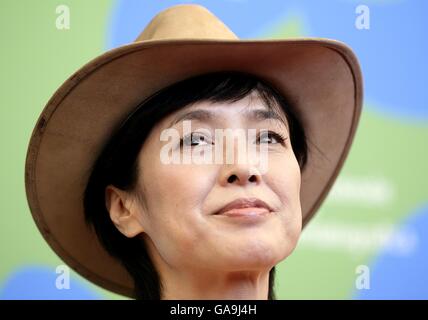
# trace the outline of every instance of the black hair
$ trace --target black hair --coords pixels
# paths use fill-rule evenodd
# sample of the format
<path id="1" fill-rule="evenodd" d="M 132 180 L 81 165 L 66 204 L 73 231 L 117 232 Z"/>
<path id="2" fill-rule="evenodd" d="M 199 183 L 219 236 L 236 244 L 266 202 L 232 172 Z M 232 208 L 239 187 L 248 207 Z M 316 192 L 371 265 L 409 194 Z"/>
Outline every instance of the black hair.
<path id="1" fill-rule="evenodd" d="M 138 237 L 129 238 L 119 232 L 110 219 L 105 200 L 105 189 L 110 184 L 123 190 L 132 191 L 136 185 L 139 168 L 137 160 L 139 152 L 153 127 L 166 116 L 186 106 L 199 101 L 205 100 L 213 102 L 235 102 L 256 91 L 270 109 L 276 106 L 282 107 L 287 119 L 292 146 L 301 170 L 305 167 L 307 159 L 307 151 L 306 136 L 298 116 L 284 96 L 272 86 L 258 77 L 250 74 L 233 71 L 222 71 L 195 76 L 175 83 L 157 92 L 141 102 L 123 123 L 119 126 L 101 152 L 92 169 L 84 194 L 84 209 L 87 223 L 92 226 L 105 249 L 114 257 L 119 260 L 129 273 L 134 281 L 134 296 L 138 299 L 150 299 L 159 300 L 162 296 L 162 285 L 159 274 L 150 258 L 146 245 L 142 238 Z M 275 267 L 269 272 L 269 287 L 268 300 L 275 299 L 274 285 Z"/>

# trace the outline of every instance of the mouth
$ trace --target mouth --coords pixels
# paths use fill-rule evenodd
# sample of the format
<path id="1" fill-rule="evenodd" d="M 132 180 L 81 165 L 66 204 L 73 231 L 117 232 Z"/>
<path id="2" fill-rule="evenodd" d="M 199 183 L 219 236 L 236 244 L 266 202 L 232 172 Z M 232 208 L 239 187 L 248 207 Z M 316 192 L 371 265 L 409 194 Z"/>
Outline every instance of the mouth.
<path id="1" fill-rule="evenodd" d="M 264 216 L 269 214 L 273 211 L 271 207 L 265 202 L 257 198 L 239 198 L 227 204 L 213 215 L 222 215 L 232 217 L 253 217 Z"/>

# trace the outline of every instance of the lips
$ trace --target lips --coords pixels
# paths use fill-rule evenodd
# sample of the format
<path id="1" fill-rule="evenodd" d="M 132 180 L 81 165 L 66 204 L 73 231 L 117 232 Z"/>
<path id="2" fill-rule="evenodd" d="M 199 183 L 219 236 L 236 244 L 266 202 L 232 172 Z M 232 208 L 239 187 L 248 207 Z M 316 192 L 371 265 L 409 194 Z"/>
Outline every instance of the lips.
<path id="1" fill-rule="evenodd" d="M 257 198 L 239 198 L 229 203 L 216 212 L 215 215 L 232 215 L 236 216 L 247 215 L 260 215 L 269 213 L 273 210 L 267 203 Z"/>

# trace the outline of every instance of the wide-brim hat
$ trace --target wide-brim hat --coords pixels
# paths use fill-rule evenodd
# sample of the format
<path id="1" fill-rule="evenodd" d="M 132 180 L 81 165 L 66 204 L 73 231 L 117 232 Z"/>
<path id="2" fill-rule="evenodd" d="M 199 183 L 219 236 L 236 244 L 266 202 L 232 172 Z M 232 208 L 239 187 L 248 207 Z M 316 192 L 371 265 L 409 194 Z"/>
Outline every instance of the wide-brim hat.
<path id="1" fill-rule="evenodd" d="M 309 142 L 308 162 L 302 173 L 301 194 L 303 226 L 309 221 L 326 197 L 343 165 L 349 151 L 361 113 L 363 88 L 361 71 L 356 57 L 350 48 L 341 42 L 319 38 L 308 38 L 273 40 L 240 40 L 223 22 L 201 5 L 175 5 L 156 15 L 133 43 L 108 51 L 85 65 L 65 81 L 48 102 L 38 120 L 32 134 L 28 149 L 25 172 L 26 192 L 32 215 L 40 231 L 53 250 L 74 270 L 92 282 L 117 293 L 133 297 L 133 281 L 123 266 L 102 247 L 93 230 L 84 221 L 83 195 L 93 164 L 114 130 L 133 110 L 140 102 L 159 90 L 178 81 L 204 73 L 220 71 L 240 71 L 256 75 L 269 83 L 286 96 L 299 115 Z"/>

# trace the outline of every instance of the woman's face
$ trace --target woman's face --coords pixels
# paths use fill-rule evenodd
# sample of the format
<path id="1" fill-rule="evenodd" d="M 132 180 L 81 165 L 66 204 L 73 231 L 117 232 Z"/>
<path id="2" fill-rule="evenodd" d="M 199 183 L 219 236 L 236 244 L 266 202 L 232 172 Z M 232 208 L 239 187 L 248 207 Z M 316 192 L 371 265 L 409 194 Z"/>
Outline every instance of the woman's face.
<path id="1" fill-rule="evenodd" d="M 233 103 L 215 103 L 204 101 L 185 107 L 165 118 L 153 128 L 138 157 L 138 185 L 135 191 L 141 198 L 132 211 L 156 261 L 161 261 L 177 268 L 197 268 L 234 271 L 272 267 L 290 254 L 295 247 L 301 231 L 301 207 L 299 195 L 301 180 L 300 169 L 291 145 L 287 125 L 274 117 L 265 119 L 268 108 L 255 94 Z M 183 121 L 190 121 L 193 134 L 191 150 L 200 154 L 220 143 L 214 139 L 216 129 L 255 129 L 258 134 L 262 129 L 277 133 L 286 138 L 284 144 L 274 135 L 263 135 L 248 142 L 264 146 L 268 162 L 265 170 L 256 170 L 248 161 L 239 163 L 237 153 L 242 152 L 236 140 L 234 146 L 224 140 L 224 155 L 228 147 L 235 152 L 235 160 L 231 163 L 225 159 L 216 163 L 166 163 L 161 149 L 169 144 L 172 150 L 183 152 L 178 141 L 171 139 L 161 142 L 162 132 L 169 128 L 175 130 L 183 139 Z M 231 212 L 239 215 L 217 214 L 224 206 L 237 199 L 258 199 L 265 202 L 272 210 L 268 212 L 264 209 L 237 209 Z M 286 123 L 284 112 L 279 110 L 281 116 Z M 183 143 L 189 146 L 190 139 L 185 139 Z M 211 113 L 213 117 L 207 116 L 206 112 Z"/>

